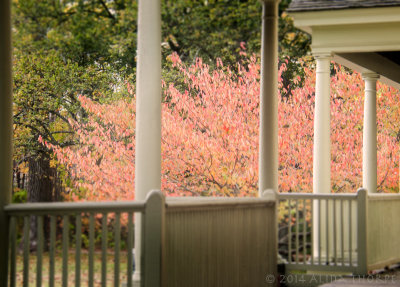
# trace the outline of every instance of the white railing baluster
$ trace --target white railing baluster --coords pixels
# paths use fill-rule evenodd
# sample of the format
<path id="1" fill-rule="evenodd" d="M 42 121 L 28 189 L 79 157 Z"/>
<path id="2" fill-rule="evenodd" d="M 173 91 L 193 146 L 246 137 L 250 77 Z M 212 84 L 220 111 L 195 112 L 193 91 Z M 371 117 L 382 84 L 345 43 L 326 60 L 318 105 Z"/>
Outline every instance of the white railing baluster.
<path id="1" fill-rule="evenodd" d="M 311 213 L 310 228 L 311 234 L 310 238 L 311 246 L 311 264 L 314 265 L 314 258 L 315 254 L 314 249 L 315 244 L 314 243 L 314 225 L 315 221 L 314 220 L 314 199 L 310 199 L 311 209 Z"/>
<path id="2" fill-rule="evenodd" d="M 69 238 L 69 216 L 64 214 L 63 218 L 63 222 L 62 243 L 62 286 L 64 287 L 68 287 L 68 258 Z"/>
<path id="3" fill-rule="evenodd" d="M 120 213 L 117 212 L 115 215 L 115 238 L 114 236 L 115 243 L 115 247 L 114 254 L 115 252 L 114 259 L 115 257 L 114 264 L 114 286 L 117 287 L 121 284 L 119 279 L 120 273 Z"/>
<path id="4" fill-rule="evenodd" d="M 296 219 L 296 231 L 295 235 L 296 249 L 296 262 L 298 265 L 299 261 L 299 209 L 298 207 L 299 201 L 297 198 L 296 202 L 295 217 L 296 215 L 295 221 Z"/>
<path id="5" fill-rule="evenodd" d="M 337 231 L 336 224 L 337 226 L 336 211 L 336 201 L 337 200 L 333 199 L 333 250 L 334 265 L 337 266 Z"/>
<path id="6" fill-rule="evenodd" d="M 306 213 L 306 199 L 304 199 L 303 202 L 303 263 L 306 264 L 307 259 L 306 261 L 307 254 L 306 249 L 307 251 L 306 228 L 307 230 Z"/>
<path id="7" fill-rule="evenodd" d="M 29 238 L 30 234 L 30 217 L 28 216 L 24 216 L 24 229 L 23 236 L 24 240 L 23 249 L 23 286 L 26 287 L 29 285 L 29 246 L 30 242 Z"/>
<path id="8" fill-rule="evenodd" d="M 89 218 L 89 252 L 88 263 L 89 267 L 88 274 L 88 285 L 89 287 L 93 287 L 94 285 L 94 249 L 95 241 L 94 243 L 95 231 L 94 227 L 95 223 L 95 220 L 94 213 L 90 213 Z"/>
<path id="9" fill-rule="evenodd" d="M 343 199 L 341 199 L 340 201 L 341 209 L 340 207 L 341 213 L 340 217 L 341 219 L 340 225 L 341 227 L 341 248 L 342 266 L 346 265 L 345 264 L 344 248 L 344 214 Z"/>
<path id="10" fill-rule="evenodd" d="M 101 267 L 101 283 L 102 287 L 106 287 L 107 282 L 107 213 L 103 213 L 102 216 L 102 235 L 101 242 L 102 240 L 102 245 L 101 262 L 102 260 Z"/>
<path id="11" fill-rule="evenodd" d="M 325 217 L 326 215 L 326 224 L 325 228 L 326 234 L 326 257 L 325 264 L 328 265 L 329 263 L 329 200 L 327 199 L 325 200 L 326 208 L 326 212 Z"/>
<path id="12" fill-rule="evenodd" d="M 321 230 L 321 199 L 318 199 L 318 220 L 317 218 L 318 224 L 318 229 L 317 227 L 318 233 L 318 262 L 320 266 L 321 264 Z"/>
<path id="13" fill-rule="evenodd" d="M 133 215 L 130 211 L 128 214 L 128 229 L 127 248 L 127 287 L 132 287 L 133 263 L 132 249 L 133 245 Z"/>
<path id="14" fill-rule="evenodd" d="M 42 286 L 42 264 L 43 244 L 43 236 L 44 238 L 43 229 L 44 225 L 43 220 L 43 216 L 38 216 L 37 219 L 37 234 L 38 238 L 37 239 L 37 263 L 36 278 L 37 286 L 40 287 Z"/>
<path id="15" fill-rule="evenodd" d="M 10 219 L 10 235 L 9 233 L 10 239 L 10 287 L 15 287 L 16 285 L 16 243 L 17 239 L 16 228 L 16 219 L 13 215 Z"/>
<path id="16" fill-rule="evenodd" d="M 81 213 L 77 213 L 76 216 L 76 225 L 75 242 L 76 246 L 75 257 L 75 287 L 80 287 L 81 275 L 81 247 L 82 241 L 81 236 L 81 219 L 82 221 Z"/>
<path id="17" fill-rule="evenodd" d="M 350 200 L 348 200 L 349 210 L 349 231 L 348 229 L 349 237 L 349 265 L 351 268 L 353 264 L 352 263 L 352 218 L 353 220 L 352 213 L 352 201 Z"/>
<path id="18" fill-rule="evenodd" d="M 52 215 L 50 218 L 50 238 L 49 257 L 49 287 L 54 287 L 55 267 L 55 251 L 56 231 L 56 216 Z"/>
<path id="19" fill-rule="evenodd" d="M 291 201 L 289 198 L 288 203 L 288 260 L 291 264 L 292 260 L 292 244 L 291 246 L 292 238 L 292 232 L 291 228 L 292 218 Z"/>

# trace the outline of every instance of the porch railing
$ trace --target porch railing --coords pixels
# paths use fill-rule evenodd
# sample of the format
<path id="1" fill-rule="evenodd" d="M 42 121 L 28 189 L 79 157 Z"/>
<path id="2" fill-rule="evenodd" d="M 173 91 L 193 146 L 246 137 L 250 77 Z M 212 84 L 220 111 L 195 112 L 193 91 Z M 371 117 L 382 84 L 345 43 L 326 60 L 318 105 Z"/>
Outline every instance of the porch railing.
<path id="1" fill-rule="evenodd" d="M 262 198 L 203 198 L 199 197 L 167 198 L 166 203 L 164 258 L 163 278 L 164 286 L 184 287 L 221 286 L 277 286 L 276 281 L 266 280 L 266 276 L 277 276 L 276 211 L 276 195 L 272 192 L 265 192 Z"/>
<path id="2" fill-rule="evenodd" d="M 34 277 L 36 286 L 41 286 L 45 283 L 49 286 L 61 286 L 65 287 L 73 285 L 69 278 L 71 258 L 75 265 L 74 272 L 74 278 L 75 286 L 81 286 L 82 280 L 82 237 L 88 236 L 88 250 L 83 250 L 87 253 L 88 261 L 86 278 L 88 286 L 95 286 L 95 258 L 95 225 L 101 228 L 101 263 L 100 278 L 101 286 L 109 286 L 107 266 L 107 258 L 113 258 L 113 286 L 120 286 L 121 270 L 120 262 L 121 252 L 121 221 L 127 229 L 127 236 L 125 244 L 127 266 L 125 272 L 127 286 L 132 286 L 133 258 L 132 250 L 134 241 L 133 222 L 134 214 L 142 213 L 142 248 L 143 252 L 141 269 L 142 273 L 141 286 L 160 286 L 161 274 L 161 240 L 162 216 L 164 205 L 164 198 L 160 191 L 152 191 L 145 201 L 123 202 L 105 202 L 97 203 L 93 202 L 79 203 L 47 203 L 13 204 L 4 207 L 9 220 L 10 232 L 9 273 L 9 280 L 10 286 L 20 286 L 20 282 L 17 282 L 17 243 L 19 238 L 22 243 L 22 264 L 23 268 L 22 285 L 29 286 Z M 37 242 L 36 247 L 36 275 L 30 276 L 30 243 L 32 239 Z M 61 278 L 55 278 L 56 256 L 59 241 L 61 241 L 62 262 L 61 267 Z M 108 254 L 108 231 L 109 219 L 113 220 L 113 231 L 112 240 L 114 245 L 112 255 Z M 48 282 L 44 282 L 43 272 L 44 262 L 43 258 L 44 249 L 48 249 Z M 37 234 L 33 239 L 30 234 L 30 227 L 32 223 L 37 225 Z M 87 234 L 82 234 L 83 220 L 88 228 Z M 71 242 L 74 239 L 74 254 L 69 254 Z M 23 223 L 20 229 L 19 222 Z"/>
<path id="3" fill-rule="evenodd" d="M 368 228 L 367 232 L 368 252 L 368 270 L 380 269 L 400 262 L 400 242 L 399 238 L 400 230 L 400 225 L 399 221 L 400 215 L 400 194 L 370 194 L 368 197 Z"/>
<path id="4" fill-rule="evenodd" d="M 287 239 L 287 261 L 286 270 L 323 271 L 335 271 L 356 274 L 367 274 L 366 249 L 366 211 L 367 195 L 366 190 L 361 189 L 355 194 L 312 194 L 280 193 L 278 197 L 280 204 L 280 232 L 286 233 Z"/>

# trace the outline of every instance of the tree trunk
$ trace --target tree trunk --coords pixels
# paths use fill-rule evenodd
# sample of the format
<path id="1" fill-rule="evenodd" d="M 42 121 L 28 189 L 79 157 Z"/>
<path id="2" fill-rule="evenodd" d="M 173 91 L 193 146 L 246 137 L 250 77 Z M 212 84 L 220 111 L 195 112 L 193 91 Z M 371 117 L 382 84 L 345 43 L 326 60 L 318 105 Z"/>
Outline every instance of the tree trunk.
<path id="1" fill-rule="evenodd" d="M 43 155 L 35 157 L 28 158 L 29 173 L 28 171 L 27 197 L 27 201 L 32 203 L 33 202 L 51 202 L 59 198 L 58 194 L 59 190 L 54 183 L 56 183 L 57 172 L 56 168 L 50 166 L 50 157 Z M 37 220 L 36 216 L 32 216 L 30 224 L 30 241 L 31 249 L 35 251 L 37 244 Z M 49 226 L 47 217 L 45 218 L 44 223 L 45 232 L 44 233 L 46 237 L 47 231 Z"/>

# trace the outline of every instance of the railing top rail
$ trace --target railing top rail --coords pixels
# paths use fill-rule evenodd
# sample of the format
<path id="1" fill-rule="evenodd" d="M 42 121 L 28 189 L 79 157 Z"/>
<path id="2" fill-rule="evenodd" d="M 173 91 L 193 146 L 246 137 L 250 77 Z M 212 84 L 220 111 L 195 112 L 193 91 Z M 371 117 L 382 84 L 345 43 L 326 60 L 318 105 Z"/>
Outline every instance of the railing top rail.
<path id="1" fill-rule="evenodd" d="M 197 207 L 208 208 L 218 208 L 244 207 L 253 206 L 267 206 L 275 204 L 275 201 L 269 199 L 261 198 L 248 198 L 250 197 L 242 198 L 227 198 L 205 197 L 166 197 L 166 206 L 172 208 L 193 208 Z"/>
<path id="2" fill-rule="evenodd" d="M 121 212 L 144 212 L 146 201 L 120 201 L 118 202 L 80 202 L 76 203 L 66 202 L 38 203 L 32 203 L 10 204 L 4 207 L 5 212 L 10 215 L 24 215 L 47 214 L 70 214 L 84 212 L 100 213 Z"/>
<path id="3" fill-rule="evenodd" d="M 400 200 L 400 195 L 398 192 L 397 194 L 391 193 L 371 193 L 373 194 L 368 194 L 368 200 L 373 201 L 385 201 Z"/>
<path id="4" fill-rule="evenodd" d="M 278 193 L 278 198 L 279 200 L 286 199 L 339 199 L 347 200 L 356 199 L 357 197 L 357 193 L 325 193 L 321 193 L 317 194 L 313 193 Z"/>

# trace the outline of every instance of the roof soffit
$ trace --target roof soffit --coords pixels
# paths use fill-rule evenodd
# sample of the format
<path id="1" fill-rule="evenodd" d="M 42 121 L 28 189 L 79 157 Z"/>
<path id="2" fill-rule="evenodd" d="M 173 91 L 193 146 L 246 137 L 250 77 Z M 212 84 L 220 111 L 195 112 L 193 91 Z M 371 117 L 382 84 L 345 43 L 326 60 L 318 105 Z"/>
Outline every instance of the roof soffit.
<path id="1" fill-rule="evenodd" d="M 381 81 L 400 89 L 400 8 L 400 6 L 392 7 L 349 9 L 318 11 L 313 11 L 289 13 L 294 19 L 295 26 L 311 34 L 312 36 L 312 48 L 313 54 L 324 53 L 334 54 L 334 60 L 359 72 L 373 71 L 381 74 Z"/>
<path id="2" fill-rule="evenodd" d="M 363 8 L 379 7 L 390 6 L 400 6 L 400 0 L 293 0 L 290 4 L 289 9 L 286 11 L 291 12 L 311 11 L 324 10 L 346 9 Z"/>
<path id="3" fill-rule="evenodd" d="M 289 15 L 293 17 L 295 26 L 311 34 L 313 27 L 318 26 L 350 25 L 361 24 L 387 23 L 396 22 L 400 22 L 400 6 L 395 7 L 366 8 L 356 9 L 328 10 L 318 11 L 296 12 L 289 12 Z"/>

